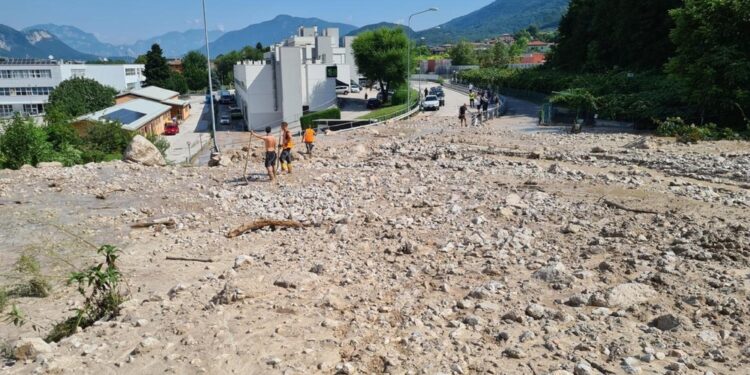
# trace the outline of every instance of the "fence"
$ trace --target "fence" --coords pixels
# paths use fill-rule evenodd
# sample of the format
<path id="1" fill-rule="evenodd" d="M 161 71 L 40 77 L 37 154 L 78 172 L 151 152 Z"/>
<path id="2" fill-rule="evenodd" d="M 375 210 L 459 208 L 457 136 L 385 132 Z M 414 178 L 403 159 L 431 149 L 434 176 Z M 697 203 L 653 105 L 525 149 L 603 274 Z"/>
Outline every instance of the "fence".
<path id="1" fill-rule="evenodd" d="M 322 119 L 314 121 L 319 132 L 320 131 L 330 130 L 333 131 L 344 131 L 366 126 L 378 125 L 390 120 L 397 121 L 411 116 L 420 110 L 420 105 L 418 101 L 410 109 L 408 107 L 393 113 L 369 119 L 362 119 L 349 121 L 341 120 L 332 120 Z"/>

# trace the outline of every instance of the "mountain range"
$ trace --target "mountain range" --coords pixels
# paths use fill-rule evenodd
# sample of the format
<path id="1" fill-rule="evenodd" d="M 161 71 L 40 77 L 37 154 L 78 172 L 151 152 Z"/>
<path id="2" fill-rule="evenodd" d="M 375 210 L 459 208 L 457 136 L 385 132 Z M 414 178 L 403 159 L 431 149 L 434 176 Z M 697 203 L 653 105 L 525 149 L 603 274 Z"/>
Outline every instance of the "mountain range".
<path id="1" fill-rule="evenodd" d="M 217 55 L 240 49 L 248 45 L 255 46 L 258 42 L 265 46 L 276 43 L 297 33 L 299 27 L 302 26 L 308 27 L 317 26 L 319 30 L 327 28 L 338 28 L 341 36 L 345 35 L 358 28 L 348 24 L 331 22 L 315 18 L 303 18 L 286 15 L 280 15 L 271 20 L 251 25 L 245 28 L 227 33 L 220 37 L 210 44 L 212 55 Z"/>
<path id="2" fill-rule="evenodd" d="M 54 35 L 45 30 L 32 28 L 22 32 L 0 24 L 0 56 L 9 57 L 46 59 L 50 56 L 67 59 L 84 60 L 97 59 L 96 56 L 80 52 L 70 47 Z"/>
<path id="3" fill-rule="evenodd" d="M 118 45 L 102 42 L 94 35 L 72 26 L 49 24 L 41 24 L 28 27 L 20 31 L 0 24 L 0 56 L 13 57 L 46 58 L 50 55 L 63 59 L 92 60 L 102 57 L 132 59 L 148 51 L 152 44 L 159 43 L 167 57 L 179 57 L 192 50 L 205 48 L 203 31 L 199 29 L 168 33 L 127 45 Z M 432 45 L 467 40 L 479 40 L 505 33 L 511 33 L 532 25 L 545 29 L 556 28 L 570 0 L 497 0 L 478 10 L 456 18 L 436 27 L 418 32 L 406 30 L 411 38 L 424 38 L 425 42 Z M 359 27 L 344 23 L 331 22 L 315 18 L 303 18 L 286 15 L 280 15 L 271 20 L 250 25 L 242 29 L 228 32 L 210 31 L 209 38 L 212 56 L 260 43 L 267 46 L 295 34 L 300 26 L 317 26 L 321 28 L 338 27 L 341 36 L 356 35 L 364 31 L 382 27 L 404 27 L 399 25 L 385 22 Z"/>

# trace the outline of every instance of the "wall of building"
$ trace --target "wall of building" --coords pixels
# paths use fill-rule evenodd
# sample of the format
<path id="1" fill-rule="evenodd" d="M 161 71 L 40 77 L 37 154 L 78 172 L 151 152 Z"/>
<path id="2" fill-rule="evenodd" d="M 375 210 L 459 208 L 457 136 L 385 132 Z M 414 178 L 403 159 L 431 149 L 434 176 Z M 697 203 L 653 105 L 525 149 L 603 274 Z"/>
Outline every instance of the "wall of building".
<path id="1" fill-rule="evenodd" d="M 303 104 L 309 106 L 309 111 L 316 111 L 328 108 L 336 104 L 337 100 L 335 89 L 336 84 L 335 79 L 327 78 L 326 73 L 326 69 L 328 65 L 322 64 L 310 64 L 302 66 L 306 79 L 301 80 L 304 84 L 304 89 Z"/>
<path id="2" fill-rule="evenodd" d="M 325 36 L 320 36 L 316 38 L 316 54 L 315 59 L 325 64 L 334 64 L 334 49 L 332 45 L 332 38 Z"/>
<path id="3" fill-rule="evenodd" d="M 63 80 L 69 79 L 75 77 L 83 77 L 93 79 L 106 86 L 112 87 L 119 92 L 141 87 L 141 83 L 146 80 L 143 74 L 144 65 L 138 64 L 116 65 L 97 65 L 75 64 L 65 64 L 61 66 L 61 75 Z"/>
<path id="4" fill-rule="evenodd" d="M 10 116 L 14 112 L 33 115 L 41 115 L 49 99 L 48 93 L 63 81 L 76 76 L 80 76 L 96 80 L 104 85 L 113 87 L 119 91 L 125 91 L 129 86 L 140 87 L 141 82 L 146 80 L 142 73 L 145 65 L 139 64 L 115 65 L 97 65 L 75 64 L 43 63 L 37 64 L 22 65 L 10 64 L 0 64 L 0 117 Z M 39 72 L 44 72 L 42 77 L 29 76 L 21 78 L 8 76 L 8 71 Z M 25 92 L 29 88 L 38 93 L 28 95 L 24 94 L 18 95 L 14 88 L 24 88 Z M 132 69 L 133 75 L 126 75 L 126 69 Z M 5 95 L 8 91 L 11 95 Z M 10 108 L 11 112 L 6 111 Z"/>
<path id="5" fill-rule="evenodd" d="M 282 120 L 281 107 L 276 96 L 276 91 L 274 88 L 274 70 L 272 65 L 258 62 L 255 61 L 256 65 L 235 65 L 234 69 L 235 83 L 237 102 L 242 111 L 248 130 L 253 130 L 260 131 L 267 126 L 274 126 L 279 124 Z"/>
<path id="6" fill-rule="evenodd" d="M 345 36 L 344 39 L 344 46 L 346 53 L 346 64 L 350 66 L 350 80 L 358 83 L 360 76 L 356 63 L 352 47 L 352 45 L 356 37 L 352 36 Z"/>
<path id="7" fill-rule="evenodd" d="M 147 123 L 143 127 L 139 128 L 137 132 L 142 135 L 153 134 L 160 135 L 164 134 L 165 126 L 168 122 L 171 122 L 170 111 L 167 111 L 160 116 Z"/>
<path id="8" fill-rule="evenodd" d="M 301 95 L 302 91 L 302 72 L 300 68 L 302 64 L 302 52 L 299 48 L 291 47 L 281 47 L 279 50 L 279 57 L 277 62 L 278 74 L 278 89 L 280 87 L 282 116 L 282 120 L 290 124 L 299 123 L 299 120 L 303 113 L 303 104 Z"/>

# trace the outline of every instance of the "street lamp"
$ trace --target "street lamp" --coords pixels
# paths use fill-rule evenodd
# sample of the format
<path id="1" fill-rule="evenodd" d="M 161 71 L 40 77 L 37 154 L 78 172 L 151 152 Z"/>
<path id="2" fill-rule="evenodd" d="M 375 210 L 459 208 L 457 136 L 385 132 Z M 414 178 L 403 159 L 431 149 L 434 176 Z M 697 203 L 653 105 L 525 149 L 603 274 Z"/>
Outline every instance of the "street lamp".
<path id="1" fill-rule="evenodd" d="M 428 9 L 418 12 L 411 14 L 408 18 L 407 26 L 407 36 L 408 40 L 407 49 L 407 74 L 406 78 L 407 84 L 407 112 L 410 108 L 411 103 L 410 100 L 410 96 L 411 88 L 410 84 L 411 70 L 410 64 L 411 60 L 411 39 L 408 32 L 411 28 L 410 26 L 412 17 L 425 13 L 429 12 L 438 11 L 438 8 L 433 7 Z"/>
<path id="2" fill-rule="evenodd" d="M 214 98 L 212 84 L 212 76 L 211 69 L 210 54 L 208 34 L 207 28 L 206 15 L 205 0 L 202 0 L 203 19 L 204 27 L 204 32 L 206 48 L 206 53 L 208 74 L 210 103 L 211 117 L 211 131 L 213 142 L 213 148 L 214 152 L 219 152 L 219 150 L 216 139 L 215 109 L 214 108 Z"/>

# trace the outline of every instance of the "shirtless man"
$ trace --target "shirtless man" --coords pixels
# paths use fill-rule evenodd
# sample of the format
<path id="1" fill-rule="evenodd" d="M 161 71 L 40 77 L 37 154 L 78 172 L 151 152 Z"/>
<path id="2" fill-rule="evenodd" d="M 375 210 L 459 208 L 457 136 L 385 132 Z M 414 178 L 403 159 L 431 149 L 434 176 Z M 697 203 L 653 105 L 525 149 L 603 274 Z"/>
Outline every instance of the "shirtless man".
<path id="1" fill-rule="evenodd" d="M 271 182 L 274 182 L 276 180 L 275 169 L 277 156 L 276 151 L 277 140 L 271 134 L 271 127 L 265 127 L 266 135 L 262 136 L 258 134 L 251 130 L 251 135 L 259 139 L 263 140 L 266 152 L 265 157 L 265 168 L 266 168 Z"/>

